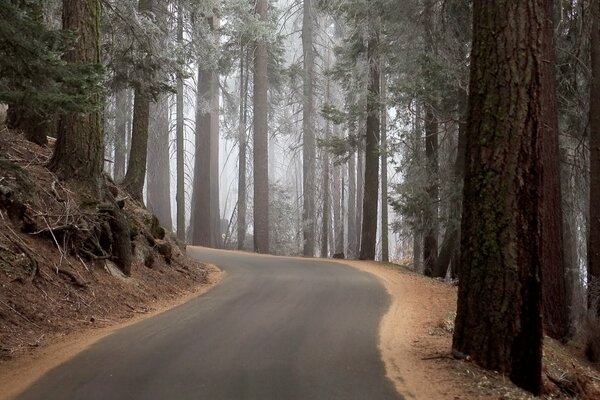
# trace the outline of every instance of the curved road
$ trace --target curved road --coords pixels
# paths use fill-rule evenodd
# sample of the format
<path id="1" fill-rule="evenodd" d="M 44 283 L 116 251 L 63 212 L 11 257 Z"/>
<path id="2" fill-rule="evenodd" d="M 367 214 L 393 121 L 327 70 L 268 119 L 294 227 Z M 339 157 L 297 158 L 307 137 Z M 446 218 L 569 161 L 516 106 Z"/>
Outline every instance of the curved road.
<path id="1" fill-rule="evenodd" d="M 48 373 L 18 398 L 24 400 L 51 400 L 58 399 L 105 400 L 109 399 L 170 400 L 200 399 L 213 400 L 384 400 L 401 399 L 387 378 L 377 347 L 379 321 L 387 308 L 389 300 L 385 288 L 372 276 L 351 268 L 316 259 L 282 258 L 188 247 L 188 253 L 196 259 L 217 265 L 227 272 L 225 279 L 207 294 L 165 313 L 118 331 Z"/>

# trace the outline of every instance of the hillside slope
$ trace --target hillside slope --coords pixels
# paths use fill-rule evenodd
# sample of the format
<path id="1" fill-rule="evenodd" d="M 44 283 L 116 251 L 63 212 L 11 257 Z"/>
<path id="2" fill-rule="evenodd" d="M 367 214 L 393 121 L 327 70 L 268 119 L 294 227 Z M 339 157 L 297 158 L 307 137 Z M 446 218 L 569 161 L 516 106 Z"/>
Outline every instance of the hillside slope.
<path id="1" fill-rule="evenodd" d="M 22 136 L 4 129 L 0 136 L 0 364 L 33 352 L 35 348 L 43 346 L 73 332 L 110 325 L 152 310 L 163 300 L 177 298 L 206 284 L 210 268 L 193 261 L 185 256 L 180 244 L 158 224 L 158 220 L 141 205 L 132 201 L 106 176 L 105 184 L 121 209 L 118 214 L 100 204 L 87 204 L 79 197 L 76 189 L 59 181 L 45 166 L 53 150 L 26 141 Z M 123 215 L 128 234 L 124 239 L 117 239 L 115 231 L 115 215 Z M 116 257 L 120 246 L 131 258 L 130 267 L 124 268 Z"/>

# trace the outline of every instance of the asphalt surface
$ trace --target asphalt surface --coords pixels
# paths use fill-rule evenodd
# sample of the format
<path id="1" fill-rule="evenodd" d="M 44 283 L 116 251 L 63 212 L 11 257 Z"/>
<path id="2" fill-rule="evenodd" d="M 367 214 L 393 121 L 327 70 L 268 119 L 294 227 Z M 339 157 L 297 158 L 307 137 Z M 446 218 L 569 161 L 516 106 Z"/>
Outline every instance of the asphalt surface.
<path id="1" fill-rule="evenodd" d="M 312 259 L 277 258 L 188 247 L 188 253 L 199 260 L 217 265 L 227 272 L 225 279 L 205 295 L 167 312 L 120 330 L 105 338 L 67 362 L 50 371 L 20 396 L 21 400 L 51 400 L 55 399 L 116 400 L 122 399 L 165 400 L 205 399 L 210 400 L 334 400 L 382 400 L 401 399 L 387 378 L 377 347 L 379 322 L 389 303 L 388 295 L 382 285 L 372 276 L 352 268 Z"/>

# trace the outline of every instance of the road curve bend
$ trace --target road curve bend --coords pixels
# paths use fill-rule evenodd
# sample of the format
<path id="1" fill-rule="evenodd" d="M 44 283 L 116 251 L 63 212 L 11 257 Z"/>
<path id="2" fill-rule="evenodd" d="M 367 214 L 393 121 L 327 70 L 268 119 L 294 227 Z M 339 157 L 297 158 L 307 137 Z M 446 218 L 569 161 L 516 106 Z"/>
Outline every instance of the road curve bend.
<path id="1" fill-rule="evenodd" d="M 117 331 L 65 363 L 50 371 L 21 395 L 19 400 L 115 400 L 124 399 L 147 400 L 296 400 L 393 400 L 402 399 L 388 379 L 377 347 L 379 323 L 389 304 L 388 296 L 383 286 L 371 275 L 345 266 L 316 259 L 286 258 L 188 247 L 188 254 L 199 260 L 217 265 L 227 273 L 224 281 L 205 295 L 157 316 Z"/>

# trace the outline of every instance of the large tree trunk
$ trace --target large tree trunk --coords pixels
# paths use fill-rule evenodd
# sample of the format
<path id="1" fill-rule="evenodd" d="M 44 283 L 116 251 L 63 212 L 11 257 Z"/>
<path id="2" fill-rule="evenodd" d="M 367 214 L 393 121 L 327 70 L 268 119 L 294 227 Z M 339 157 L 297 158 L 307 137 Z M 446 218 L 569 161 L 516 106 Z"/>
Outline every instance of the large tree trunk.
<path id="1" fill-rule="evenodd" d="M 191 244 L 214 248 L 212 228 L 211 187 L 211 120 L 213 113 L 208 104 L 210 93 L 211 72 L 198 67 L 197 84 L 195 135 L 195 157 L 192 199 L 191 220 Z"/>
<path id="2" fill-rule="evenodd" d="M 151 96 L 143 90 L 136 88 L 134 93 L 134 103 L 133 122 L 131 142 L 131 146 L 127 171 L 123 183 L 124 187 L 134 199 L 143 204 L 143 191 L 146 172 L 147 153 L 149 122 Z M 153 11 L 153 0 L 139 0 L 139 9 L 140 13 Z"/>
<path id="3" fill-rule="evenodd" d="M 147 203 L 148 207 L 158 218 L 162 226 L 170 230 L 172 226 L 170 192 L 170 166 L 169 143 L 169 110 L 168 97 L 165 95 L 160 98 L 159 102 L 151 104 L 151 113 L 149 131 L 147 174 Z"/>
<path id="4" fill-rule="evenodd" d="M 254 142 L 253 153 L 254 175 L 254 251 L 260 253 L 269 253 L 269 199 L 268 158 L 268 104 L 267 100 L 268 88 L 267 66 L 268 58 L 265 40 L 260 38 L 255 41 L 254 74 Z M 268 21 L 268 0 L 257 0 L 256 11 L 262 22 Z"/>
<path id="5" fill-rule="evenodd" d="M 176 87 L 176 172 L 177 176 L 176 189 L 177 217 L 176 215 L 177 225 L 177 237 L 180 241 L 184 241 L 186 229 L 185 224 L 185 182 L 184 159 L 184 84 L 182 74 L 178 72 Z M 179 0 L 177 10 L 177 41 L 179 46 L 183 46 L 183 8 L 182 1 Z"/>
<path id="6" fill-rule="evenodd" d="M 380 107 L 379 96 L 380 92 L 379 51 L 379 31 L 377 26 L 380 22 L 371 20 L 373 24 L 368 42 L 369 80 L 367 98 L 366 140 L 365 159 L 364 194 L 362 209 L 362 228 L 360 252 L 360 259 L 367 260 L 374 260 L 376 252 L 378 195 L 379 187 L 379 171 Z"/>
<path id="7" fill-rule="evenodd" d="M 194 180 L 192 198 L 191 231 L 191 240 L 193 244 L 209 247 L 219 247 L 221 239 L 220 227 L 218 169 L 218 144 L 219 138 L 218 129 L 219 125 L 218 74 L 216 70 L 199 65 L 198 70 L 196 108 L 196 135 Z M 213 35 L 218 23 L 217 17 L 210 17 L 209 22 Z"/>
<path id="8" fill-rule="evenodd" d="M 536 394 L 540 393 L 542 344 L 542 270 L 546 245 L 562 246 L 560 238 L 544 229 L 549 214 L 544 208 L 546 192 L 543 177 L 557 162 L 546 149 L 556 132 L 549 121 L 556 118 L 555 110 L 545 110 L 547 106 L 554 103 L 546 98 L 552 96 L 553 65 L 546 50 L 552 43 L 552 34 L 547 25 L 551 19 L 550 0 L 524 0 L 516 2 L 494 2 L 475 0 L 473 8 L 474 16 L 466 161 L 461 239 L 461 265 L 458 306 L 452 347 L 456 353 L 469 356 L 481 366 L 508 374 L 517 385 Z"/>
<path id="9" fill-rule="evenodd" d="M 593 0 L 593 23 L 591 39 L 592 81 L 590 96 L 590 107 L 589 111 L 590 127 L 589 147 L 590 151 L 590 180 L 589 223 L 588 262 L 588 279 L 590 287 L 596 288 L 596 293 L 600 293 L 600 206 L 600 152 L 600 39 L 600 0 Z M 600 316 L 600 298 L 590 298 L 590 307 L 596 307 L 596 313 Z"/>
<path id="10" fill-rule="evenodd" d="M 66 113 L 60 117 L 58 132 L 58 137 L 54 153 L 49 165 L 50 169 L 62 179 L 77 182 L 90 198 L 97 199 L 100 195 L 104 151 L 102 122 L 99 110 L 87 113 Z M 66 52 L 64 57 L 66 62 L 76 64 L 100 64 L 99 25 L 101 9 L 99 0 L 63 0 L 63 28 L 70 31 L 77 32 L 78 39 L 70 50 Z M 101 104 L 100 94 L 96 93 L 90 93 L 96 103 Z"/>
<path id="11" fill-rule="evenodd" d="M 315 153 L 316 155 L 314 120 L 314 106 L 313 91 L 314 69 L 313 38 L 313 27 L 312 4 L 312 0 L 304 0 L 303 5 L 303 15 L 302 36 L 304 67 L 303 98 L 303 229 L 304 245 L 303 252 L 304 256 L 314 257 L 315 237 Z"/>

